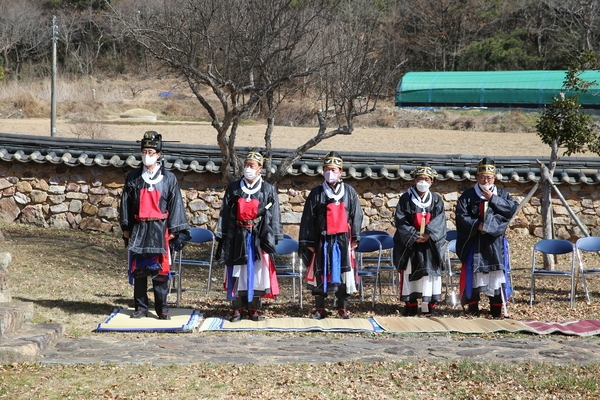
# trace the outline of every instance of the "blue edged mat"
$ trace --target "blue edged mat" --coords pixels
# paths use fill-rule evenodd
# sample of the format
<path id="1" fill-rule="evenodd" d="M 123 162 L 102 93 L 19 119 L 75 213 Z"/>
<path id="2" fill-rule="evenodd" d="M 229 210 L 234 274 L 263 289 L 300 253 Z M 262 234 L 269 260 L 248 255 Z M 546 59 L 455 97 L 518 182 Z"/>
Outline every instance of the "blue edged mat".
<path id="1" fill-rule="evenodd" d="M 290 317 L 284 318 L 266 318 L 265 320 L 256 322 L 245 319 L 241 321 L 233 323 L 223 318 L 212 317 L 204 320 L 199 329 L 201 331 L 246 331 L 251 330 L 274 331 L 312 331 L 335 332 L 378 332 L 383 331 L 373 319 L 355 318 L 345 320 L 337 318 L 329 318 L 318 320 L 307 318 Z"/>
<path id="2" fill-rule="evenodd" d="M 96 331 L 100 332 L 115 331 L 125 332 L 130 331 L 159 331 L 182 332 L 193 332 L 202 322 L 203 314 L 194 309 L 176 308 L 169 309 L 170 320 L 160 320 L 153 312 L 149 311 L 148 316 L 141 318 L 130 318 L 134 309 L 115 309 L 111 315 L 102 323 L 98 324 Z"/>

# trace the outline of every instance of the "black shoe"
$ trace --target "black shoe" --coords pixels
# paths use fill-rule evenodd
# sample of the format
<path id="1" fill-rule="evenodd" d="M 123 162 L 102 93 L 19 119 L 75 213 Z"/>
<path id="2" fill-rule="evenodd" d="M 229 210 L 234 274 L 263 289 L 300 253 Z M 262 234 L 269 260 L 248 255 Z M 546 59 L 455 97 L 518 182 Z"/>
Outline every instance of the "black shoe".
<path id="1" fill-rule="evenodd" d="M 260 315 L 259 311 L 256 309 L 251 309 L 250 312 L 250 319 L 255 322 L 262 321 L 264 320 L 264 317 Z"/>
<path id="2" fill-rule="evenodd" d="M 405 306 L 404 312 L 404 316 L 406 317 L 410 317 L 417 316 L 418 314 L 418 306 L 416 303 L 412 303 L 408 304 L 408 302 Z"/>
<path id="3" fill-rule="evenodd" d="M 340 308 L 342 309 L 338 309 L 338 314 L 341 319 L 350 319 L 350 313 L 344 308 Z"/>
<path id="4" fill-rule="evenodd" d="M 491 305 L 490 308 L 490 315 L 491 315 L 493 319 L 502 319 L 502 306 L 500 305 Z"/>
<path id="5" fill-rule="evenodd" d="M 140 310 L 136 310 L 131 314 L 130 318 L 138 318 L 147 317 L 148 313 L 148 311 Z"/>
<path id="6" fill-rule="evenodd" d="M 241 309 L 238 309 L 234 310 L 234 313 L 230 319 L 230 322 L 237 322 L 241 321 L 242 317 L 242 311 Z"/>
<path id="7" fill-rule="evenodd" d="M 478 305 L 479 304 L 469 304 L 466 313 L 467 317 L 471 317 L 476 318 L 480 316 L 480 311 Z"/>
<path id="8" fill-rule="evenodd" d="M 161 313 L 158 317 L 158 319 L 163 320 L 169 320 L 172 318 L 166 313 Z"/>
<path id="9" fill-rule="evenodd" d="M 264 317 L 260 315 L 256 314 L 258 315 L 254 315 L 250 317 L 251 320 L 255 322 L 262 321 L 264 320 Z"/>
<path id="10" fill-rule="evenodd" d="M 312 319 L 316 319 L 318 320 L 326 318 L 328 315 L 328 313 L 323 309 L 317 309 L 311 313 L 311 317 Z"/>
<path id="11" fill-rule="evenodd" d="M 428 311 L 422 314 L 423 317 L 430 318 L 434 317 L 436 313 L 436 305 L 430 303 L 428 306 Z"/>

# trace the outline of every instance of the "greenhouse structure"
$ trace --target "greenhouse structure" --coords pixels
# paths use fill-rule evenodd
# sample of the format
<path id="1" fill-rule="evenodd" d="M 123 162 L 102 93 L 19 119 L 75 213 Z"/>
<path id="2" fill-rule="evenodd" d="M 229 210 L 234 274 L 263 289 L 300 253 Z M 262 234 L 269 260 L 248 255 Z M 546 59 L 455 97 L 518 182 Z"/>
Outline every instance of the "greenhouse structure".
<path id="1" fill-rule="evenodd" d="M 403 107 L 491 107 L 514 108 L 540 108 L 552 102 L 554 97 L 560 94 L 567 71 L 555 70 L 529 70 L 527 71 L 464 71 L 442 72 L 409 72 L 404 75 L 398 84 L 396 91 L 396 106 Z M 600 109 L 600 71 L 585 71 L 579 78 L 591 82 L 597 82 L 585 93 L 580 93 L 579 102 L 584 108 L 593 109 Z"/>

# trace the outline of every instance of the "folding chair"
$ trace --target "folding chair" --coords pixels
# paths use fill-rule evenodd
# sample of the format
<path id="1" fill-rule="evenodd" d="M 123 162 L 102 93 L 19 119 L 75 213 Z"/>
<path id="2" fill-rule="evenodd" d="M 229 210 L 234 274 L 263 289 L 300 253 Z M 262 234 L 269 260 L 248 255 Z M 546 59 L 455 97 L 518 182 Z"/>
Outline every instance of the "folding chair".
<path id="1" fill-rule="evenodd" d="M 594 252 L 600 255 L 600 237 L 594 236 L 589 237 L 585 237 L 578 239 L 575 245 L 577 251 L 577 255 L 579 263 L 579 271 L 580 271 L 586 295 L 587 303 L 591 302 L 587 285 L 586 274 L 600 274 L 600 268 L 586 269 L 582 257 L 581 252 Z"/>
<path id="2" fill-rule="evenodd" d="M 457 230 L 447 230 L 446 235 L 446 241 L 449 242 L 457 239 Z"/>
<path id="3" fill-rule="evenodd" d="M 456 239 L 452 239 L 447 243 L 446 256 L 446 303 L 454 307 L 459 304 L 458 291 L 458 282 L 454 282 L 454 278 L 460 277 L 461 269 L 462 265 L 456 253 Z M 459 269 L 454 269 L 453 266 L 459 264 Z"/>
<path id="4" fill-rule="evenodd" d="M 208 266 L 208 276 L 206 294 L 209 294 L 212 277 L 212 273 L 213 257 L 215 249 L 215 237 L 213 232 L 207 229 L 201 228 L 191 228 L 190 230 L 191 238 L 184 248 L 189 250 L 188 246 L 196 244 L 210 243 L 210 254 L 208 260 L 203 260 L 188 258 L 189 259 L 183 258 L 183 250 L 178 252 L 174 252 L 174 261 L 173 265 L 177 265 L 177 271 L 172 271 L 171 273 L 173 278 L 170 282 L 169 289 L 169 295 L 172 291 L 173 279 L 177 279 L 177 288 L 176 286 L 177 295 L 176 306 L 179 307 L 181 296 L 182 288 L 181 284 L 182 280 L 182 265 L 185 264 L 205 266 Z M 193 289 L 185 289 L 189 291 Z"/>
<path id="5" fill-rule="evenodd" d="M 374 309 L 377 286 L 377 272 L 379 269 L 381 262 L 381 256 L 382 248 L 381 243 L 377 240 L 375 236 L 365 236 L 361 238 L 358 246 L 355 251 L 357 258 L 357 273 L 360 279 L 360 286 L 361 300 L 364 300 L 364 277 L 374 277 L 374 284 L 372 300 L 372 306 Z M 369 269 L 365 262 L 370 263 L 374 260 L 368 259 L 363 255 L 366 253 L 377 253 L 375 265 L 375 270 Z"/>
<path id="6" fill-rule="evenodd" d="M 393 263 L 393 252 L 394 242 L 393 237 L 386 232 L 379 234 L 370 234 L 365 236 L 361 236 L 361 240 L 367 237 L 374 238 L 380 242 L 381 248 L 380 254 L 377 256 L 363 256 L 363 261 L 367 260 L 370 261 L 378 261 L 377 266 L 372 265 L 368 265 L 363 268 L 369 271 L 374 271 L 375 275 L 376 287 L 379 287 L 379 295 L 383 296 L 382 290 L 381 277 L 381 272 L 388 272 L 391 274 L 390 285 L 396 291 L 393 295 L 399 294 L 397 285 L 396 284 L 396 268 Z M 386 250 L 388 251 L 388 255 L 383 255 Z"/>
<path id="7" fill-rule="evenodd" d="M 285 238 L 277 243 L 274 262 L 275 263 L 276 273 L 277 277 L 284 277 L 292 279 L 292 298 L 295 303 L 296 299 L 296 279 L 298 279 L 299 295 L 299 305 L 301 309 L 303 306 L 302 283 L 302 266 L 300 261 L 296 267 L 297 253 L 299 246 L 298 241 L 291 238 Z M 291 264 L 279 264 L 278 262 L 281 257 L 276 256 L 291 256 Z"/>
<path id="8" fill-rule="evenodd" d="M 534 246 L 532 253 L 531 282 L 530 291 L 530 299 L 529 303 L 531 307 L 535 298 L 535 280 L 536 276 L 543 276 L 566 277 L 570 278 L 571 284 L 569 292 L 570 299 L 570 307 L 573 308 L 573 305 L 575 293 L 575 267 L 574 256 L 575 252 L 573 243 L 567 240 L 555 239 L 544 239 L 537 242 Z M 550 255 L 565 255 L 570 254 L 571 262 L 570 270 L 548 270 L 536 268 L 536 254 L 539 253 Z"/>
<path id="9" fill-rule="evenodd" d="M 385 231 L 375 230 L 370 230 L 366 231 L 362 231 L 360 234 L 361 238 L 368 236 L 372 236 L 377 238 L 382 244 L 382 251 L 389 250 L 387 255 L 381 254 L 381 261 L 389 263 L 389 265 L 393 265 L 393 256 L 392 252 L 393 248 L 393 237 L 389 233 Z M 364 260 L 374 261 L 378 257 L 370 256 L 365 256 Z"/>

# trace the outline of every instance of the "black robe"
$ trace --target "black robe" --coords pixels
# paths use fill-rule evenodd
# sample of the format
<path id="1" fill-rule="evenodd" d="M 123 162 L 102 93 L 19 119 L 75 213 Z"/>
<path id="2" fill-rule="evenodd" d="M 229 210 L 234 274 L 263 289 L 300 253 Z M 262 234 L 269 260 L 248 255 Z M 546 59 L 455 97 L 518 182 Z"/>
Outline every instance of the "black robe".
<path id="1" fill-rule="evenodd" d="M 488 207 L 483 220 L 483 232 L 477 229 L 482 221 L 480 217 L 480 203 L 486 201 L 477 195 L 475 188 L 471 187 L 463 192 L 457 203 L 456 210 L 457 239 L 456 250 L 461 262 L 466 263 L 469 249 L 473 248 L 473 260 L 472 269 L 474 273 L 488 273 L 492 271 L 504 270 L 504 251 L 503 238 L 509 222 L 517 208 L 517 202 L 503 189 L 497 187 L 497 194 L 493 195 L 488 203 Z"/>
<path id="2" fill-rule="evenodd" d="M 143 168 L 132 171 L 127 175 L 120 206 L 120 221 L 121 229 L 131 231 L 128 246 L 130 251 L 136 255 L 146 255 L 159 254 L 168 255 L 167 247 L 168 243 L 165 243 L 165 234 L 166 230 L 177 236 L 180 232 L 189 230 L 185 208 L 176 176 L 171 172 L 160 167 L 164 178 L 159 182 L 153 185 L 154 190 L 159 192 L 158 206 L 162 213 L 168 215 L 164 220 L 150 221 L 137 221 L 135 217 L 138 213 L 140 201 L 140 190 L 151 186 L 142 179 Z"/>
<path id="3" fill-rule="evenodd" d="M 241 265 L 247 265 L 246 237 L 249 233 L 254 234 L 255 242 L 255 261 L 261 258 L 259 248 L 270 254 L 274 254 L 277 242 L 283 238 L 280 219 L 280 210 L 278 196 L 274 186 L 263 181 L 259 190 L 255 193 L 249 195 L 243 192 L 240 179 L 229 184 L 225 192 L 215 235 L 222 244 L 222 256 L 226 266 Z M 253 227 L 244 227 L 236 225 L 237 207 L 237 202 L 240 197 L 247 198 L 248 196 L 252 199 L 257 199 L 259 203 L 258 210 L 259 220 Z"/>
<path id="4" fill-rule="evenodd" d="M 443 200 L 439 194 L 431 192 L 432 198 L 431 204 L 424 210 L 431 213 L 431 218 L 425 229 L 425 233 L 431 236 L 428 242 L 422 243 L 416 243 L 419 232 L 414 226 L 414 214 L 420 214 L 422 210 L 411 201 L 411 194 L 407 192 L 401 196 L 396 208 L 395 219 L 396 232 L 394 236 L 394 262 L 399 272 L 405 270 L 410 259 L 412 271 L 409 277 L 409 281 L 416 281 L 427 275 L 434 276 L 441 276 L 442 274 L 445 251 L 446 219 Z"/>
<path id="5" fill-rule="evenodd" d="M 363 214 L 356 191 L 349 185 L 341 182 L 337 184 L 344 185 L 344 195 L 340 200 L 345 206 L 349 227 L 349 232 L 332 235 L 322 235 L 326 228 L 326 208 L 327 204 L 334 201 L 326 195 L 322 185 L 313 188 L 305 202 L 299 232 L 300 255 L 305 266 L 309 266 L 312 260 L 313 254 L 308 247 L 315 249 L 317 256 L 314 261 L 314 272 L 317 284 L 317 288 L 322 287 L 323 265 L 323 244 L 325 239 L 331 244 L 336 240 L 340 248 L 341 258 L 341 273 L 351 272 L 353 266 L 349 256 L 350 252 L 350 242 L 358 243 L 360 239 L 360 232 L 362 225 Z M 328 291 L 335 291 L 337 287 L 331 286 Z M 334 246 L 329 246 L 330 250 Z"/>

